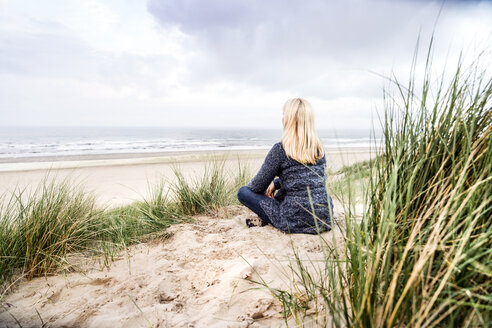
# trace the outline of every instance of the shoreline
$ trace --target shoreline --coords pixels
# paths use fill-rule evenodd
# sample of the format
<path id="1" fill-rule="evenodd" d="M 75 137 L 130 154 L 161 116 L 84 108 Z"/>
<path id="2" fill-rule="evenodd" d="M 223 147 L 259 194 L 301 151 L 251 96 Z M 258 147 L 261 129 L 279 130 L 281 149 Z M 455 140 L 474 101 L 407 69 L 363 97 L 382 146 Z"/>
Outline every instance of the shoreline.
<path id="1" fill-rule="evenodd" d="M 250 149 L 235 149 L 213 150 L 186 150 L 172 151 L 150 152 L 133 152 L 111 153 L 83 154 L 61 155 L 48 155 L 34 156 L 10 157 L 0 158 L 0 164 L 19 163 L 44 162 L 75 161 L 96 160 L 121 159 L 143 158 L 156 157 L 168 157 L 195 154 L 199 154 L 201 155 L 209 153 L 215 154 L 234 153 L 249 153 L 257 151 L 262 152 L 269 150 L 267 149 L 252 148 Z"/>
<path id="2" fill-rule="evenodd" d="M 180 162 L 199 162 L 216 159 L 226 158 L 231 159 L 235 158 L 248 160 L 265 156 L 268 150 L 225 150 L 223 151 L 187 151 L 171 152 L 149 153 L 131 153 L 76 155 L 27 157 L 19 158 L 5 158 L 0 160 L 0 172 L 17 172 L 56 169 L 64 169 L 107 166 L 123 166 L 134 165 L 157 164 L 166 164 Z"/>

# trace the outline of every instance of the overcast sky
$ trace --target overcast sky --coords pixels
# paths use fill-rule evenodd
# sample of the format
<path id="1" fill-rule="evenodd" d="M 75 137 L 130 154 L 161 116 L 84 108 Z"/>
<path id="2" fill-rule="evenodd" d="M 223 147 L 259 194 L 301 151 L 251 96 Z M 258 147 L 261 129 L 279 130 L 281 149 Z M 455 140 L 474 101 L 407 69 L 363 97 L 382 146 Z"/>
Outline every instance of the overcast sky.
<path id="1" fill-rule="evenodd" d="M 419 31 L 423 44 L 427 44 L 443 1 L 321 0 L 103 0 L 99 1 L 37 0 L 0 0 L 0 126 L 36 125 L 143 126 L 167 126 L 257 128 L 281 128 L 281 107 L 286 99 L 300 96 L 309 99 L 315 110 L 318 126 L 322 128 L 368 128 L 376 108 L 381 110 L 382 87 L 387 83 L 373 71 L 387 76 L 393 71 L 400 78 L 404 78 L 408 72 Z M 435 59 L 436 67 L 455 62 L 461 49 L 469 56 L 492 45 L 492 1 L 450 1 L 445 3 L 437 25 Z"/>

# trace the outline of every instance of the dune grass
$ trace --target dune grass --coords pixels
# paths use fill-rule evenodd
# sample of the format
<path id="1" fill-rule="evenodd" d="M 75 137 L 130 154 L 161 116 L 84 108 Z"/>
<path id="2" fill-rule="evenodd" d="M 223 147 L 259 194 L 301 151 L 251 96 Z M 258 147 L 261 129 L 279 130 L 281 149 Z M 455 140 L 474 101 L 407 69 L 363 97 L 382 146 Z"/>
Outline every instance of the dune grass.
<path id="1" fill-rule="evenodd" d="M 291 268 L 297 283 L 291 290 L 276 290 L 261 282 L 284 306 L 285 319 L 294 318 L 297 325 L 369 327 L 486 327 L 492 324 L 492 106 L 492 81 L 486 71 L 479 71 L 477 62 L 467 69 L 459 62 L 454 76 L 447 84 L 441 76 L 434 90 L 429 54 L 421 89 L 417 90 L 414 70 L 408 86 L 392 79 L 397 93 L 385 92 L 386 105 L 382 125 L 384 136 L 383 149 L 375 154 L 375 161 L 346 168 L 343 172 L 356 180 L 368 179 L 364 185 L 365 207 L 362 219 L 354 217 L 352 209 L 356 200 L 349 194 L 346 199 L 344 223 L 342 229 L 346 243 L 340 247 L 329 236 L 322 239 L 328 255 L 321 265 L 303 261 L 297 256 L 297 265 Z M 344 186 L 355 188 L 348 178 Z"/>
<path id="2" fill-rule="evenodd" d="M 446 88 L 441 84 L 431 101 L 429 65 L 427 68 L 421 94 L 416 97 L 413 79 L 406 88 L 396 81 L 401 101 L 388 96 L 384 128 L 385 143 L 384 153 L 374 164 L 375 175 L 372 180 L 367 212 L 361 226 L 351 226 L 348 242 L 348 257 L 347 272 L 351 274 L 348 299 L 351 310 L 344 319 L 360 327 L 388 327 L 406 325 L 414 327 L 443 325 L 459 327 L 482 325 L 492 322 L 492 225 L 490 221 L 492 214 L 492 113 L 490 99 L 492 92 L 492 80 L 485 80 L 485 72 L 478 72 L 476 66 L 466 70 L 459 64 L 453 79 Z"/>
<path id="3" fill-rule="evenodd" d="M 231 187 L 225 174 L 224 166 L 224 162 L 213 162 L 212 165 L 208 164 L 205 168 L 205 172 L 200 178 L 188 182 L 178 168 L 174 168 L 174 172 L 176 177 L 176 182 L 172 183 L 171 187 L 179 212 L 186 215 L 195 215 L 201 213 L 213 211 L 224 205 L 230 204 L 232 199 L 231 195 L 235 195 Z"/>
<path id="4" fill-rule="evenodd" d="M 459 327 L 485 325 L 492 322 L 492 225 L 490 221 L 492 214 L 492 103 L 492 81 L 486 71 L 480 71 L 476 65 L 465 70 L 459 62 L 453 78 L 445 88 L 443 80 L 432 98 L 429 55 L 425 75 L 420 95 L 416 97 L 414 79 L 405 88 L 395 80 L 402 101 L 388 97 L 384 128 L 385 142 L 384 156 L 380 156 L 375 164 L 376 173 L 371 185 L 371 192 L 364 224 L 353 232 L 369 251 L 364 253 L 350 248 L 351 271 L 364 272 L 365 280 L 354 280 L 353 291 L 359 296 L 351 305 L 358 326 L 396 326 L 404 324 L 417 327 L 442 325 Z"/>
<path id="5" fill-rule="evenodd" d="M 246 185 L 252 177 L 248 167 L 238 161 L 238 169 L 233 171 L 227 171 L 224 166 L 225 162 L 222 160 L 215 160 L 206 164 L 204 174 L 196 179 L 189 181 L 183 176 L 178 167 L 173 168 L 176 180 L 170 184 L 170 191 L 177 207 L 176 212 L 185 215 L 194 215 L 202 213 L 211 213 L 215 212 L 221 207 L 233 204 L 239 204 L 237 197 L 237 191 L 241 186 Z"/>
<path id="6" fill-rule="evenodd" d="M 231 172 L 225 170 L 223 161 L 216 160 L 207 163 L 207 169 L 197 180 L 187 181 L 177 166 L 174 171 L 176 179 L 172 182 L 162 180 L 150 185 L 150 195 L 145 199 L 126 205 L 113 208 L 100 208 L 96 206 L 94 196 L 71 178 L 61 180 L 48 174 L 34 191 L 17 189 L 0 200 L 0 237 L 0 296 L 4 293 L 8 283 L 14 275 L 29 278 L 54 273 L 69 266 L 67 255 L 76 252 L 102 258 L 104 266 L 109 266 L 112 259 L 117 252 L 132 244 L 153 238 L 167 238 L 166 228 L 177 223 L 190 222 L 193 215 L 214 212 L 221 206 L 237 204 L 236 194 L 239 184 L 250 178 L 248 168 L 240 164 L 238 169 Z"/>
<path id="7" fill-rule="evenodd" d="M 22 267 L 26 276 L 30 278 L 45 272 L 50 272 L 63 260 L 67 253 L 84 250 L 97 234 L 101 211 L 96 208 L 94 198 L 76 186 L 72 187 L 67 179 L 57 182 L 45 179 L 35 191 L 18 190 L 13 193 L 2 209 L 0 221 L 0 280 L 5 280 L 15 267 Z"/>

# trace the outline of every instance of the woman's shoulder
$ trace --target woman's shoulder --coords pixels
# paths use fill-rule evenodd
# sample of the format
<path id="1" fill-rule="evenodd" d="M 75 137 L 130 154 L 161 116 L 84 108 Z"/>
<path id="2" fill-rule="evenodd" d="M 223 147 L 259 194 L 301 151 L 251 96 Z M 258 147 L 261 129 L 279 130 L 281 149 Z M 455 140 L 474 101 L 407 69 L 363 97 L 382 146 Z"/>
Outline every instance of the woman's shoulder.
<path id="1" fill-rule="evenodd" d="M 275 143 L 270 150 L 270 153 L 275 156 L 299 165 L 303 165 L 305 166 L 306 164 L 299 163 L 299 162 L 287 156 L 286 152 L 281 141 Z M 323 156 L 321 158 L 317 159 L 315 163 L 311 164 L 307 164 L 307 166 L 318 165 L 324 165 L 326 162 L 326 157 L 324 153 L 323 152 Z"/>
<path id="2" fill-rule="evenodd" d="M 282 146 L 281 142 L 277 142 L 272 146 L 267 155 L 266 160 L 271 161 L 279 162 L 280 163 L 284 161 L 285 159 L 285 152 Z"/>
<path id="3" fill-rule="evenodd" d="M 282 141 L 275 143 L 269 151 L 277 154 L 285 154 L 285 151 L 282 145 Z"/>
<path id="4" fill-rule="evenodd" d="M 283 152 L 284 149 L 281 141 L 278 142 L 273 145 L 273 148 L 280 150 L 282 150 Z"/>

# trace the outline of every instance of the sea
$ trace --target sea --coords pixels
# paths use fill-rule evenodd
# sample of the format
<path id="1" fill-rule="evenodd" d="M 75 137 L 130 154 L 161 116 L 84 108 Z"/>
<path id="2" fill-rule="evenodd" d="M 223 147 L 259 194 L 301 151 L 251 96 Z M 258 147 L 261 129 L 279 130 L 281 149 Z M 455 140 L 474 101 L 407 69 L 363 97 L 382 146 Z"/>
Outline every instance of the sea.
<path id="1" fill-rule="evenodd" d="M 154 153 L 201 150 L 219 150 L 268 149 L 281 139 L 282 131 L 273 129 L 210 129 L 188 128 L 150 127 L 0 127 L 0 158 L 15 158 L 53 156 L 141 153 Z M 362 129 L 341 129 L 336 131 L 319 129 L 318 134 L 326 148 L 369 147 L 381 141 L 371 136 L 371 131 Z"/>

